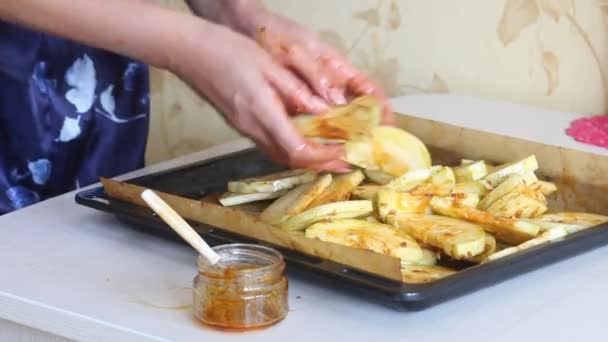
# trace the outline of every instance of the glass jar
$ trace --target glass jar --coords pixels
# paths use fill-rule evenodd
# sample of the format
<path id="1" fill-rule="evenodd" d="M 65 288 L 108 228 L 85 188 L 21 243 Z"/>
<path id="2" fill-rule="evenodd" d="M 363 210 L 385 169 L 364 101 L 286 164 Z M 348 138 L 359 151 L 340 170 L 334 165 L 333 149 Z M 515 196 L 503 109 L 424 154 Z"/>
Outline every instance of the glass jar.
<path id="1" fill-rule="evenodd" d="M 282 255 L 273 249 L 257 245 L 245 244 L 228 244 L 212 248 L 222 257 L 217 265 L 212 265 L 202 256 L 198 257 L 198 273 L 193 281 L 193 310 L 196 317 L 205 324 L 230 329 L 251 329 L 264 327 L 279 322 L 288 314 L 288 283 L 284 273 L 285 265 Z"/>

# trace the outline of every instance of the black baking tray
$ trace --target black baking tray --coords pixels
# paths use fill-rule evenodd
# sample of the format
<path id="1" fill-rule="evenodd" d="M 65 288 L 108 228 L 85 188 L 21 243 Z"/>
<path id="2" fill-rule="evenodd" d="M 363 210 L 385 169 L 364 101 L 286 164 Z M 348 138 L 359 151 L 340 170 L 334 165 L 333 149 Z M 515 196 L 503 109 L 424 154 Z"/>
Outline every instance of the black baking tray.
<path id="1" fill-rule="evenodd" d="M 190 222 L 197 231 L 213 245 L 238 242 L 257 243 L 275 248 L 283 253 L 289 269 L 305 276 L 320 284 L 329 285 L 342 293 L 346 291 L 361 298 L 377 302 L 402 311 L 415 311 L 425 309 L 449 300 L 501 282 L 508 279 L 596 248 L 608 244 L 608 225 L 603 225 L 573 234 L 563 240 L 540 246 L 482 265 L 451 264 L 451 267 L 462 268 L 461 272 L 427 284 L 406 284 L 368 274 L 337 263 L 238 235 L 196 222 Z M 283 169 L 266 158 L 258 149 L 250 149 L 194 163 L 173 169 L 127 180 L 128 182 L 156 190 L 196 199 L 200 199 L 208 194 L 225 191 L 227 181 L 266 174 Z M 140 229 L 174 240 L 179 239 L 176 234 L 157 217 L 150 209 L 107 197 L 102 186 L 77 193 L 76 202 L 85 206 L 113 214 L 130 223 L 132 227 Z"/>

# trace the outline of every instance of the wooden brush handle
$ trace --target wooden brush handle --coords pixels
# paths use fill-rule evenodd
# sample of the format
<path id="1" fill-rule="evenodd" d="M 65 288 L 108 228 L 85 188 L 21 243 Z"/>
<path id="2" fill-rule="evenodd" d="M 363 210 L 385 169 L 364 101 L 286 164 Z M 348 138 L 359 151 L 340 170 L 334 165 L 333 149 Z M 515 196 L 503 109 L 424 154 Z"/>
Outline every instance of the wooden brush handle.
<path id="1" fill-rule="evenodd" d="M 151 209 L 155 212 L 175 231 L 196 250 L 210 261 L 211 264 L 214 264 L 221 258 L 180 215 L 174 210 L 163 200 L 151 190 L 148 189 L 142 192 L 141 196 Z"/>

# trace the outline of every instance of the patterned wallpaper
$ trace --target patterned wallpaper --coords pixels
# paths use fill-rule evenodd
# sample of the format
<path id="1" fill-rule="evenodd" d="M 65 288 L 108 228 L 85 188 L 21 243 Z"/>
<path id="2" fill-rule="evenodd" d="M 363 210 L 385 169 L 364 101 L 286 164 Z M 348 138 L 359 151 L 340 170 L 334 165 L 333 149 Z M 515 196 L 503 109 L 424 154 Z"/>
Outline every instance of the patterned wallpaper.
<path id="1" fill-rule="evenodd" d="M 266 0 L 269 7 L 318 31 L 323 38 L 345 53 L 359 66 L 384 85 L 391 96 L 421 93 L 455 93 L 538 106 L 556 110 L 586 113 L 608 113 L 608 0 L 462 0 L 456 1 L 434 0 L 330 0 Z M 153 113 L 148 161 L 153 162 L 174 157 L 237 137 L 214 111 L 171 75 L 155 70 L 152 75 L 153 89 L 152 99 Z M 180 0 L 160 0 L 171 7 L 185 9 Z"/>

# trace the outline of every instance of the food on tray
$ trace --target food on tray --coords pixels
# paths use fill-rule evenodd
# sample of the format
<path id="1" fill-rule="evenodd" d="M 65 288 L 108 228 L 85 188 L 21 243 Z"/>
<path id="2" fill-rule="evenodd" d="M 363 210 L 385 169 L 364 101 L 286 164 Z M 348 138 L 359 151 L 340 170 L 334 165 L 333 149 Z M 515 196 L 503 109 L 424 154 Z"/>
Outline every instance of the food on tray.
<path id="1" fill-rule="evenodd" d="M 219 202 L 224 206 L 235 206 L 255 202 L 274 199 L 278 198 L 286 194 L 288 192 L 286 191 L 269 192 L 265 193 L 264 192 L 258 193 L 245 193 L 241 194 L 228 192 L 219 197 Z"/>
<path id="2" fill-rule="evenodd" d="M 439 258 L 439 252 L 429 247 L 425 247 L 421 244 L 421 249 L 422 253 L 420 259 L 413 261 L 401 260 L 401 266 L 409 265 L 422 266 L 431 266 L 436 265 Z"/>
<path id="3" fill-rule="evenodd" d="M 338 220 L 330 222 L 325 222 L 317 223 L 307 228 L 305 233 L 306 237 L 318 239 L 323 241 L 336 243 L 352 247 L 367 249 L 399 258 L 404 262 L 415 262 L 423 258 L 422 250 L 418 243 L 409 235 L 404 231 L 395 229 L 388 225 L 369 222 L 364 220 Z"/>
<path id="4" fill-rule="evenodd" d="M 389 183 L 394 180 L 395 177 L 387 173 L 382 172 L 382 171 L 366 169 L 364 172 L 366 177 L 370 182 L 375 183 L 380 185 L 384 185 Z"/>
<path id="5" fill-rule="evenodd" d="M 289 171 L 281 172 L 257 178 L 253 178 L 230 182 L 228 184 L 228 191 L 234 193 L 242 194 L 255 193 L 271 193 L 291 189 L 301 184 L 310 182 L 316 178 L 317 174 L 316 172 L 309 170 L 291 170 Z"/>
<path id="6" fill-rule="evenodd" d="M 488 174 L 486 164 L 484 161 L 477 161 L 464 164 L 453 168 L 453 171 L 457 182 L 475 181 L 482 178 Z"/>
<path id="7" fill-rule="evenodd" d="M 455 185 L 455 177 L 452 168 L 442 166 L 440 167 L 434 167 L 429 178 L 411 190 L 411 194 L 433 196 L 447 196 L 453 192 Z"/>
<path id="8" fill-rule="evenodd" d="M 442 251 L 447 255 L 453 258 L 462 260 L 473 257 L 482 253 L 485 248 L 485 232 L 481 226 L 464 221 L 443 216 L 420 214 L 396 214 L 388 217 L 386 221 L 399 230 L 406 232 L 420 242 L 433 247 Z"/>
<path id="9" fill-rule="evenodd" d="M 312 208 L 321 205 L 350 199 L 352 193 L 364 179 L 364 174 L 359 170 L 346 174 L 334 177 L 331 184 L 316 198 L 310 203 L 309 208 Z"/>
<path id="10" fill-rule="evenodd" d="M 486 196 L 494 188 L 486 182 L 482 180 L 477 181 L 471 181 L 459 182 L 455 184 L 454 189 L 454 193 L 463 193 L 476 194 L 480 196 Z"/>
<path id="11" fill-rule="evenodd" d="M 555 229 L 565 229 L 568 234 L 572 234 L 582 230 L 596 226 L 608 222 L 608 217 L 600 215 L 587 213 L 575 212 L 562 212 L 556 213 L 542 215 L 536 218 L 527 220 L 528 221 L 539 226 L 542 233 L 543 232 Z"/>
<path id="12" fill-rule="evenodd" d="M 546 196 L 548 196 L 552 194 L 558 190 L 556 185 L 550 182 L 542 181 L 539 180 L 530 185 L 529 188 L 530 190 L 539 192 Z"/>
<path id="13" fill-rule="evenodd" d="M 318 196 L 322 194 L 327 187 L 332 183 L 332 176 L 328 174 L 320 177 L 319 178 L 308 183 L 302 184 L 276 200 L 261 213 L 260 218 L 265 222 L 272 224 L 280 224 L 290 217 L 298 214 L 305 210 Z"/>
<path id="14" fill-rule="evenodd" d="M 429 179 L 435 173 L 442 169 L 440 166 L 436 166 L 407 172 L 397 177 L 390 182 L 386 184 L 383 188 L 401 192 L 407 192 L 412 190 L 420 185 Z"/>
<path id="15" fill-rule="evenodd" d="M 538 216 L 538 220 L 548 222 L 562 223 L 569 224 L 576 224 L 590 227 L 602 224 L 608 222 L 608 217 L 600 215 L 587 213 L 569 212 L 562 212 L 560 213 L 546 214 L 539 217 Z"/>
<path id="16" fill-rule="evenodd" d="M 446 216 L 478 224 L 482 225 L 486 231 L 495 235 L 500 240 L 506 243 L 517 244 L 535 237 L 539 233 L 540 227 L 537 225 L 528 221 L 520 220 L 516 220 L 504 217 L 497 217 L 487 212 L 472 207 L 454 205 L 453 202 L 443 198 L 436 197 L 431 200 L 431 209 L 437 214 Z"/>
<path id="17" fill-rule="evenodd" d="M 515 174 L 510 176 L 503 182 L 498 186 L 490 191 L 479 204 L 479 209 L 486 210 L 493 204 L 497 201 L 502 197 L 515 190 L 519 187 L 524 187 L 531 184 L 537 180 L 533 172 L 528 172 L 521 174 Z"/>
<path id="18" fill-rule="evenodd" d="M 382 189 L 376 194 L 375 201 L 378 218 L 384 221 L 386 221 L 387 216 L 402 213 L 430 213 L 430 199 L 428 196 L 420 195 L 415 195 L 408 193 L 399 193 L 392 190 L 388 190 Z"/>
<path id="19" fill-rule="evenodd" d="M 370 200 L 374 198 L 374 197 L 381 188 L 381 186 L 373 184 L 365 184 L 367 185 L 362 185 L 353 190 L 352 197 L 358 199 L 365 199 Z"/>
<path id="20" fill-rule="evenodd" d="M 557 228 L 546 231 L 537 237 L 529 240 L 516 246 L 512 247 L 506 248 L 489 256 L 485 261 L 486 262 L 498 259 L 514 253 L 546 243 L 560 239 L 566 236 L 569 233 L 563 228 Z"/>
<path id="21" fill-rule="evenodd" d="M 436 203 L 437 206 L 439 202 L 446 206 L 454 208 L 460 208 L 465 207 L 476 208 L 479 202 L 480 198 L 479 194 L 471 193 L 464 193 L 454 192 L 449 195 L 445 196 L 433 196 L 431 201 Z M 448 214 L 444 216 L 449 216 Z"/>
<path id="22" fill-rule="evenodd" d="M 534 198 L 524 193 L 512 192 L 504 196 L 487 208 L 487 212 L 495 216 L 514 218 L 532 218 L 541 215 L 547 211 L 546 201 L 542 193 L 537 193 L 543 198 Z"/>
<path id="23" fill-rule="evenodd" d="M 418 283 L 425 283 L 435 281 L 453 274 L 457 272 L 452 269 L 445 267 L 434 265 L 435 266 L 413 265 L 405 265 L 401 267 L 402 278 L 403 282 L 415 284 Z"/>
<path id="24" fill-rule="evenodd" d="M 555 184 L 539 179 L 536 172 L 540 165 L 534 154 L 499 166 L 480 159 L 463 159 L 459 165 L 431 165 L 431 157 L 425 145 L 413 135 L 398 128 L 381 126 L 379 122 L 379 105 L 367 96 L 319 116 L 299 118 L 296 125 L 306 136 L 324 139 L 341 139 L 346 151 L 346 160 L 353 165 L 355 171 L 345 174 L 321 174 L 307 170 L 293 170 L 261 177 L 229 182 L 227 192 L 218 199 L 223 206 L 274 200 L 260 212 L 260 219 L 292 234 L 303 234 L 309 238 L 372 251 L 400 258 L 403 282 L 417 283 L 433 281 L 457 272 L 453 263 L 486 263 L 529 248 L 558 240 L 572 233 L 608 222 L 608 217 L 589 213 L 552 211 L 547 198 L 558 190 Z"/>
<path id="25" fill-rule="evenodd" d="M 488 259 L 489 256 L 493 254 L 497 251 L 497 242 L 495 238 L 492 234 L 486 233 L 484 251 L 480 254 L 468 259 L 468 261 L 479 263 L 483 262 Z"/>
<path id="26" fill-rule="evenodd" d="M 361 218 L 368 217 L 373 211 L 373 206 L 371 201 L 367 200 L 356 200 L 354 201 L 346 201 L 330 203 L 314 207 L 290 218 L 281 224 L 281 228 L 288 230 L 303 230 L 315 223 L 323 221 L 328 222 L 341 219 Z"/>
<path id="27" fill-rule="evenodd" d="M 507 177 L 513 174 L 522 174 L 528 171 L 536 171 L 539 166 L 536 157 L 533 155 L 522 160 L 507 164 L 497 167 L 483 179 L 487 181 L 493 186 L 498 186 Z"/>
<path id="28" fill-rule="evenodd" d="M 586 225 L 581 223 L 575 224 L 571 224 L 555 222 L 545 221 L 537 218 L 535 219 L 526 219 L 525 221 L 529 222 L 538 226 L 541 234 L 549 230 L 556 229 L 556 228 L 560 229 L 562 228 L 566 230 L 570 234 L 580 231 L 595 225 Z"/>

